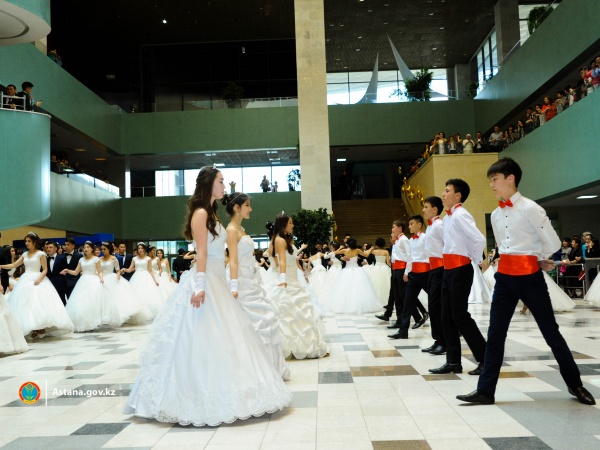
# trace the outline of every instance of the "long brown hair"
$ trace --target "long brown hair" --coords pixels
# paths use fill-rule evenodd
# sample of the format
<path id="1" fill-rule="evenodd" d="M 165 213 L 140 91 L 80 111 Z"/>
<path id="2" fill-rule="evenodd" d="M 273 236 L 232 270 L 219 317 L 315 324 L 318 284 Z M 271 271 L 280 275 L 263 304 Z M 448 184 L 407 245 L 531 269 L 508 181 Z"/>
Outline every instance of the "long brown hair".
<path id="1" fill-rule="evenodd" d="M 285 230 L 288 224 L 290 217 L 285 214 L 280 214 L 276 216 L 274 225 L 272 241 L 273 245 L 273 249 L 275 249 L 275 240 L 277 236 L 281 237 L 286 241 L 287 245 L 287 249 L 289 254 L 293 254 L 293 234 L 286 234 Z"/>
<path id="2" fill-rule="evenodd" d="M 205 166 L 200 171 L 196 180 L 196 187 L 194 193 L 187 202 L 188 210 L 184 231 L 184 237 L 189 240 L 193 240 L 191 225 L 192 216 L 197 209 L 201 208 L 206 210 L 208 215 L 206 225 L 211 234 L 215 237 L 219 234 L 215 231 L 216 225 L 216 214 L 218 206 L 216 200 L 211 204 L 209 203 L 212 197 L 213 183 L 220 171 L 212 166 Z"/>

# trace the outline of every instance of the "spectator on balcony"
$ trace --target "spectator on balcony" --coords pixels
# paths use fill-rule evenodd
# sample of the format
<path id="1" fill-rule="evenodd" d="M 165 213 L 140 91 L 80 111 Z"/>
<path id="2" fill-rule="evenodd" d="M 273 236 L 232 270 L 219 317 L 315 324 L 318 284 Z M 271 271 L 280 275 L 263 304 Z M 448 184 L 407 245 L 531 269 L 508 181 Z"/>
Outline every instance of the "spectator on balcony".
<path id="1" fill-rule="evenodd" d="M 544 98 L 544 104 L 542 108 L 542 112 L 544 113 L 545 117 L 545 121 L 547 122 L 549 121 L 557 115 L 556 106 L 554 102 L 551 97 L 547 96 L 545 97 Z"/>
<path id="2" fill-rule="evenodd" d="M 526 133 L 525 131 L 525 127 L 524 123 L 522 119 L 519 119 L 517 122 L 517 126 L 515 130 L 516 136 L 517 134 L 517 139 L 520 139 L 524 137 Z"/>
<path id="3" fill-rule="evenodd" d="M 266 176 L 265 174 L 260 184 L 260 187 L 264 193 L 270 191 L 270 183 Z"/>
<path id="4" fill-rule="evenodd" d="M 25 111 L 34 111 L 36 107 L 39 107 L 42 103 L 42 101 L 35 102 L 31 95 L 34 85 L 30 82 L 26 81 L 22 83 L 22 91 L 17 94 L 17 96 L 25 98 Z M 17 109 L 23 109 L 22 108 Z"/>
<path id="5" fill-rule="evenodd" d="M 567 103 L 569 107 L 573 105 L 578 100 L 576 90 L 575 88 L 569 87 L 568 103 L 567 101 Z"/>
<path id="6" fill-rule="evenodd" d="M 509 125 L 505 136 L 506 141 L 505 141 L 507 145 L 511 145 L 513 143 L 517 140 L 518 140 L 518 136 L 516 135 L 515 128 L 513 125 Z"/>
<path id="7" fill-rule="evenodd" d="M 447 145 L 447 153 L 450 154 L 457 154 L 457 147 L 455 139 L 456 138 L 452 135 L 450 135 Z"/>
<path id="8" fill-rule="evenodd" d="M 456 133 L 455 136 L 455 140 L 457 148 L 457 153 L 462 154 L 463 152 L 463 147 L 462 143 L 463 141 L 460 133 Z"/>
<path id="9" fill-rule="evenodd" d="M 493 132 L 491 134 L 489 140 L 489 147 L 491 151 L 500 152 L 504 146 L 503 135 L 500 130 L 499 126 L 496 125 Z"/>
<path id="10" fill-rule="evenodd" d="M 475 148 L 477 153 L 483 153 L 487 151 L 487 144 L 484 139 L 481 131 L 478 131 L 476 135 L 475 144 Z"/>
<path id="11" fill-rule="evenodd" d="M 543 110 L 542 109 L 542 105 L 538 104 L 536 104 L 535 109 L 535 114 L 536 114 L 539 125 L 539 126 L 543 126 L 545 124 L 546 120 L 545 114 Z"/>
<path id="12" fill-rule="evenodd" d="M 272 185 L 272 192 L 278 192 L 278 182 L 276 181 L 274 181 Z"/>
<path id="13" fill-rule="evenodd" d="M 13 109 L 17 109 L 19 105 L 22 105 L 22 102 L 17 99 L 11 98 L 4 98 L 3 105 L 1 105 L 5 108 Z M 6 89 L 5 95 L 8 96 L 12 97 L 16 96 L 17 90 L 16 86 L 12 84 L 9 84 Z"/>
<path id="14" fill-rule="evenodd" d="M 78 161 L 73 164 L 72 170 L 73 168 L 73 173 L 77 174 L 81 174 L 85 172 L 81 169 L 81 168 Z"/>
<path id="15" fill-rule="evenodd" d="M 591 64 L 592 68 L 591 70 L 592 82 L 593 89 L 596 90 L 600 88 L 600 56 L 597 56 L 594 61 L 593 60 Z"/>
<path id="16" fill-rule="evenodd" d="M 436 140 L 437 148 L 436 153 L 441 155 L 446 153 L 446 147 L 447 139 L 445 138 L 445 134 L 441 131 L 438 135 L 438 139 Z"/>
<path id="17" fill-rule="evenodd" d="M 471 138 L 471 136 L 468 132 L 466 135 L 466 139 L 462 141 L 463 151 L 464 154 L 471 154 L 473 153 L 473 149 L 475 145 L 475 143 Z"/>
<path id="18" fill-rule="evenodd" d="M 527 134 L 532 132 L 537 126 L 537 117 L 533 109 L 534 108 L 528 107 L 526 111 L 525 120 L 525 133 Z"/>
<path id="19" fill-rule="evenodd" d="M 561 91 L 558 91 L 556 94 L 557 98 L 554 103 L 556 110 L 556 114 L 560 114 L 565 108 L 566 99 Z"/>
<path id="20" fill-rule="evenodd" d="M 56 155 L 52 154 L 51 157 L 50 168 L 51 172 L 58 173 L 60 173 L 60 170 L 58 161 Z"/>

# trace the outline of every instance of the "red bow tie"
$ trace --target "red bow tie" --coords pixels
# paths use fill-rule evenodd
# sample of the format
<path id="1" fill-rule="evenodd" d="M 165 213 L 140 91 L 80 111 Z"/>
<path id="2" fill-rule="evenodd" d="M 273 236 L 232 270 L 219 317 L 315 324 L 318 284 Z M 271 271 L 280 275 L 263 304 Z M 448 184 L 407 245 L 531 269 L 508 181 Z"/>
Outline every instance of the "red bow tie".
<path id="1" fill-rule="evenodd" d="M 412 239 L 417 239 L 420 237 L 418 236 L 420 235 L 416 234 L 412 236 Z"/>
<path id="2" fill-rule="evenodd" d="M 428 220 L 428 226 L 431 226 L 433 222 L 431 221 L 433 220 Z"/>
<path id="3" fill-rule="evenodd" d="M 448 209 L 450 210 L 446 210 L 447 215 L 451 216 L 452 214 L 452 209 Z M 458 204 L 454 207 L 455 210 L 463 205 L 460 203 Z"/>
<path id="4" fill-rule="evenodd" d="M 507 206 L 509 207 L 513 207 L 513 204 L 510 199 L 508 199 L 505 201 L 500 200 L 499 203 L 500 208 L 503 208 Z"/>

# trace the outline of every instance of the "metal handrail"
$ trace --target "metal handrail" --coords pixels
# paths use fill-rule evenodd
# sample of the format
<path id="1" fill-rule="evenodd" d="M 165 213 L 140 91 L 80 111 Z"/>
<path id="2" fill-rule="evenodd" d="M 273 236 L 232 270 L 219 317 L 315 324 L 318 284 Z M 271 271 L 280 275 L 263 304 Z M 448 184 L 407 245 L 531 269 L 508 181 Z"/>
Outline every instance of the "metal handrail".
<path id="1" fill-rule="evenodd" d="M 15 96 L 11 96 L 7 95 L 0 91 L 0 108 L 7 109 L 15 109 L 4 105 L 4 100 L 7 99 L 12 99 L 17 100 L 22 102 L 22 109 L 18 109 L 18 110 L 23 111 L 27 108 L 25 108 L 26 97 Z"/>

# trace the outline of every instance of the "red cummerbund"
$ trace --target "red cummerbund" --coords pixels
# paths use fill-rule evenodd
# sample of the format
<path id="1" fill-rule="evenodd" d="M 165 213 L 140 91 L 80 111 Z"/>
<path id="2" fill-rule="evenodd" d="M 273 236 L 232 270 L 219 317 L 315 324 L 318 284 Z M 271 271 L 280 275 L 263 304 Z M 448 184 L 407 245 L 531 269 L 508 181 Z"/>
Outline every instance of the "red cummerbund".
<path id="1" fill-rule="evenodd" d="M 540 267 L 536 256 L 523 255 L 501 254 L 498 266 L 498 272 L 507 275 L 511 275 L 520 276 L 533 274 L 540 270 Z"/>
<path id="2" fill-rule="evenodd" d="M 431 257 L 429 258 L 430 262 L 430 266 L 431 270 L 433 270 L 444 266 L 443 259 L 444 258 L 436 257 Z"/>
<path id="3" fill-rule="evenodd" d="M 411 271 L 415 273 L 424 273 L 430 271 L 430 264 L 425 262 L 413 262 Z"/>
<path id="4" fill-rule="evenodd" d="M 470 264 L 471 260 L 467 257 L 462 255 L 450 254 L 443 254 L 443 261 L 445 270 L 449 270 L 464 266 Z"/>
<path id="5" fill-rule="evenodd" d="M 394 270 L 398 270 L 405 269 L 407 265 L 408 264 L 404 261 L 394 261 L 392 264 L 392 269 Z"/>

